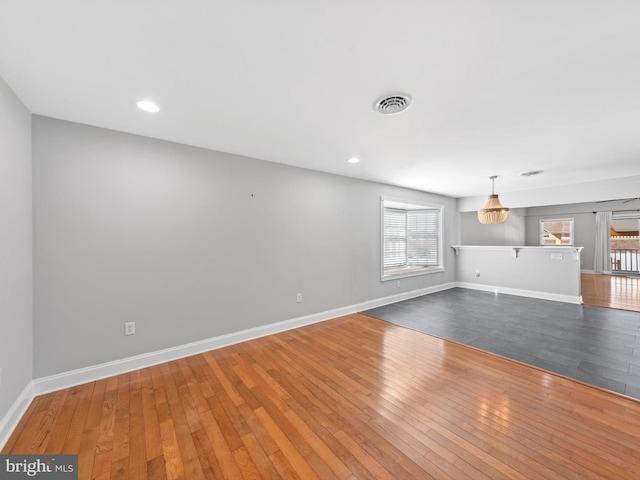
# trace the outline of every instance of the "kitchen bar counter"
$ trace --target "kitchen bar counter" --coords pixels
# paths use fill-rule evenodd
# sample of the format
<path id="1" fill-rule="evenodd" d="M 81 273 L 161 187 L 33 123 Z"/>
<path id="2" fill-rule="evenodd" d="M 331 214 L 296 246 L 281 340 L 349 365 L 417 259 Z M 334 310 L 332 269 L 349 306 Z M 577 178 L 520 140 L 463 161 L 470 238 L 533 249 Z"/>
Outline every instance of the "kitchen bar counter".
<path id="1" fill-rule="evenodd" d="M 456 279 L 459 287 L 525 296 L 574 303 L 582 303 L 580 287 L 580 253 L 583 247 L 565 246 L 488 246 L 454 245 L 452 247 L 456 253 Z"/>

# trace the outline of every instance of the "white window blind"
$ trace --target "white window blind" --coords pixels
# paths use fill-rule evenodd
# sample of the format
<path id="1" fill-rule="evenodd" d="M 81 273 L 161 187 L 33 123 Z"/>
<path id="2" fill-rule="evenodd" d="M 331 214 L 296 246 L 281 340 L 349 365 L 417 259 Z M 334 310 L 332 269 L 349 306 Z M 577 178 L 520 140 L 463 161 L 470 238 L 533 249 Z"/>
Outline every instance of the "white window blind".
<path id="1" fill-rule="evenodd" d="M 439 266 L 440 262 L 439 254 L 440 250 L 439 238 L 440 228 L 440 210 L 406 210 L 390 208 L 384 208 L 384 270 L 393 270 L 404 267 L 429 266 Z"/>
<path id="2" fill-rule="evenodd" d="M 426 211 L 407 211 L 407 264 L 411 266 L 435 266 L 439 265 L 439 227 L 438 223 L 439 217 L 439 211 Z"/>
<path id="3" fill-rule="evenodd" d="M 406 211 L 388 208 L 384 208 L 384 270 L 391 268 L 403 266 L 406 264 L 407 252 L 407 222 Z"/>

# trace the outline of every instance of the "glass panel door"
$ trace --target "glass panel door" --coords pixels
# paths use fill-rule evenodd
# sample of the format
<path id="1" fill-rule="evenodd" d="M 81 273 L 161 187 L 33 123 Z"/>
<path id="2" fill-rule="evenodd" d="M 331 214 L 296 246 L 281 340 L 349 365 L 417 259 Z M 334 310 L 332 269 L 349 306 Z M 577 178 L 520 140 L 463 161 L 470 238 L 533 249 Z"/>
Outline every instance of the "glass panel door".
<path id="1" fill-rule="evenodd" d="M 611 222 L 610 235 L 611 269 L 613 273 L 625 273 L 640 274 L 640 215 L 628 216 L 630 215 L 618 216 L 614 214 Z"/>

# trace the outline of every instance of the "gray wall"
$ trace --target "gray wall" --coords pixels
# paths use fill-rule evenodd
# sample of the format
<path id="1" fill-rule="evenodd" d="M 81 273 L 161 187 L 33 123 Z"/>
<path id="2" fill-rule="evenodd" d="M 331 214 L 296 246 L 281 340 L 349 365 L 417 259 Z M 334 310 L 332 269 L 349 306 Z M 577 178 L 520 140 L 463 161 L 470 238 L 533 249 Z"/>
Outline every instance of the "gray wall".
<path id="1" fill-rule="evenodd" d="M 581 270 L 593 271 L 593 262 L 595 238 L 595 218 L 594 211 L 603 210 L 624 210 L 626 204 L 619 202 L 610 202 L 596 203 L 587 203 L 537 207 L 513 210 L 504 225 L 481 225 L 477 220 L 476 212 L 460 212 L 460 245 L 494 245 L 498 246 L 515 245 L 539 246 L 539 223 L 540 219 L 563 218 L 574 218 L 574 245 L 584 247 L 581 253 Z"/>
<path id="2" fill-rule="evenodd" d="M 527 222 L 527 245 L 539 245 L 539 222 L 541 219 L 560 218 L 574 218 L 574 245 L 584 247 L 581 253 L 581 270 L 593 271 L 594 259 L 595 231 L 595 216 L 593 212 L 599 210 L 606 210 L 617 206 L 618 202 L 607 202 L 603 203 L 591 203 L 538 207 L 528 209 Z"/>
<path id="3" fill-rule="evenodd" d="M 0 366 L 2 373 L 0 392 L 0 418 L 1 420 L 32 378 L 32 191 L 31 168 L 31 115 L 0 77 L 0 257 L 1 261 L 0 276 Z"/>
<path id="4" fill-rule="evenodd" d="M 473 248 L 460 248 L 456 264 L 456 278 L 458 282 L 486 287 L 491 290 L 496 287 L 508 293 L 512 290 L 528 291 L 535 297 L 578 302 L 580 295 L 580 270 L 576 253 L 565 249 L 557 249 L 553 247 L 526 248 L 519 251 L 516 258 L 512 249 L 496 247 L 485 247 Z M 568 297 L 562 300 L 561 296 Z"/>
<path id="5" fill-rule="evenodd" d="M 358 180 L 36 116 L 33 125 L 34 199 L 34 325 L 35 377 L 40 377 L 328 310 L 407 291 L 455 281 L 454 254 L 448 247 L 457 236 L 456 199 Z M 445 205 L 445 272 L 401 280 L 400 289 L 395 282 L 380 282 L 380 195 Z M 135 320 L 138 333 L 124 337 L 123 323 Z M 297 292 L 303 293 L 303 303 L 296 303 Z"/>
<path id="6" fill-rule="evenodd" d="M 483 225 L 478 220 L 476 212 L 460 212 L 460 245 L 493 245 L 497 246 L 518 245 L 525 245 L 525 222 L 526 218 L 524 209 L 518 209 L 516 210 L 511 210 L 508 218 L 505 223 L 496 225 Z"/>

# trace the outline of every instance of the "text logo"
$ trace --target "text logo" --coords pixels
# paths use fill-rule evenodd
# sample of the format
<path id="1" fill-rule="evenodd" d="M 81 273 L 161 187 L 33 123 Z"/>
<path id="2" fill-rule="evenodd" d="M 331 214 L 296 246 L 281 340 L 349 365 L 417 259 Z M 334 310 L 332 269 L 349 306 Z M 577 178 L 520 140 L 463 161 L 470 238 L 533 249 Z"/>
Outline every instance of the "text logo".
<path id="1" fill-rule="evenodd" d="M 78 480 L 78 455 L 13 455 L 0 455 L 0 480 L 40 479 L 43 480 Z"/>

